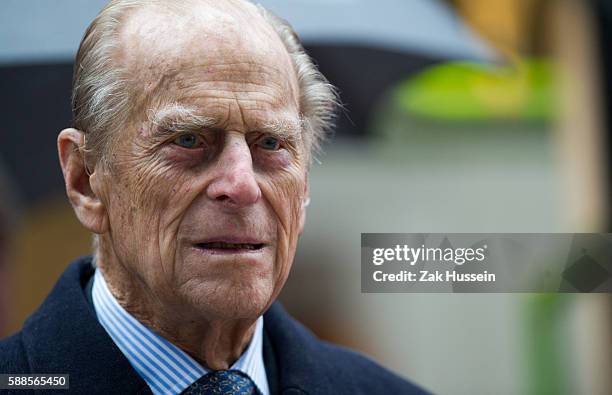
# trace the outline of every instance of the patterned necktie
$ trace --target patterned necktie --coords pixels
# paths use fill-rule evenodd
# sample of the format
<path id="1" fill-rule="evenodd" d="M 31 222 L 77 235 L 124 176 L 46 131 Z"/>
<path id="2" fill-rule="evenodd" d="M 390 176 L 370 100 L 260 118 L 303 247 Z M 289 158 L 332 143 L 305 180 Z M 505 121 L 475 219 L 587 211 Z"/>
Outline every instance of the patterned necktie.
<path id="1" fill-rule="evenodd" d="M 181 393 L 181 395 L 214 395 L 218 394 L 229 395 L 261 395 L 261 393 L 251 378 L 243 372 L 236 370 L 218 370 L 205 375 L 192 384 Z"/>

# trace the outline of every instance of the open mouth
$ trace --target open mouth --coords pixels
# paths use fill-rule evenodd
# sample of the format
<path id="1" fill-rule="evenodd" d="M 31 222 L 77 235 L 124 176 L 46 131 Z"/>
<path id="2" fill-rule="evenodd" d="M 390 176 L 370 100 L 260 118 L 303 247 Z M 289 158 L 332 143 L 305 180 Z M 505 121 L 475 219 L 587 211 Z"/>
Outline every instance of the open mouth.
<path id="1" fill-rule="evenodd" d="M 213 242 L 199 243 L 195 245 L 200 249 L 209 251 L 228 252 L 256 251 L 262 249 L 264 246 L 263 242 L 258 244 L 244 243 L 231 243 L 219 241 Z"/>

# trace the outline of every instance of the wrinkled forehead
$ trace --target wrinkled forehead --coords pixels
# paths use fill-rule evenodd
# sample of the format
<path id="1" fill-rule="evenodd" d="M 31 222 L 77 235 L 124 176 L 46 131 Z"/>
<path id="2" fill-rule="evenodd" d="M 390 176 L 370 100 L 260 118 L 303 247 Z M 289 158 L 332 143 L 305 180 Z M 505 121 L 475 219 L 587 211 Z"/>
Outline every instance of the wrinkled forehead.
<path id="1" fill-rule="evenodd" d="M 171 7 L 160 4 L 154 4 L 135 10 L 128 16 L 120 33 L 120 47 L 118 54 L 133 82 L 149 97 L 176 87 L 181 88 L 181 84 L 192 84 L 200 80 L 222 78 L 246 84 L 255 85 L 265 82 L 287 100 L 297 103 L 298 87 L 296 75 L 289 55 L 277 34 L 252 4 L 241 1 L 201 1 L 185 1 L 185 3 Z"/>

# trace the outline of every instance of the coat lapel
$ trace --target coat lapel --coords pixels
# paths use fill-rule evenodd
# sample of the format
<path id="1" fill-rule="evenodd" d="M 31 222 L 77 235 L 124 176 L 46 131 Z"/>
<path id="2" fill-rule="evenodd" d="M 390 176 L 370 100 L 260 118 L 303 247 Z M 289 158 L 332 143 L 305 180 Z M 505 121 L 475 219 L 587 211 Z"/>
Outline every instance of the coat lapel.
<path id="1" fill-rule="evenodd" d="M 338 388 L 333 385 L 333 378 L 324 367 L 324 362 L 320 358 L 320 341 L 309 331 L 290 316 L 279 303 L 275 302 L 264 316 L 264 329 L 269 337 L 270 347 L 274 353 L 278 375 L 278 389 L 280 394 L 320 394 L 337 393 Z"/>

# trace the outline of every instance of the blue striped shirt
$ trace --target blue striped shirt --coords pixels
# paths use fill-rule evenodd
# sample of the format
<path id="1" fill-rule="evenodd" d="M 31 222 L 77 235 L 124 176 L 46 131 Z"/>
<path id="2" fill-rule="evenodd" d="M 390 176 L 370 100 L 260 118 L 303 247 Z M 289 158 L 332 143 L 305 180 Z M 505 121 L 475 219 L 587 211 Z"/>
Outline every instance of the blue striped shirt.
<path id="1" fill-rule="evenodd" d="M 137 372 L 149 386 L 154 394 L 179 394 L 191 384 L 209 372 L 185 352 L 148 328 L 137 320 L 122 307 L 108 289 L 106 282 L 100 270 L 96 270 L 92 292 L 93 301 L 98 320 Z M 263 317 L 259 317 L 256 324 L 252 340 L 246 350 L 231 368 L 241 371 L 251 377 L 263 395 L 269 395 L 269 389 L 263 359 Z"/>

